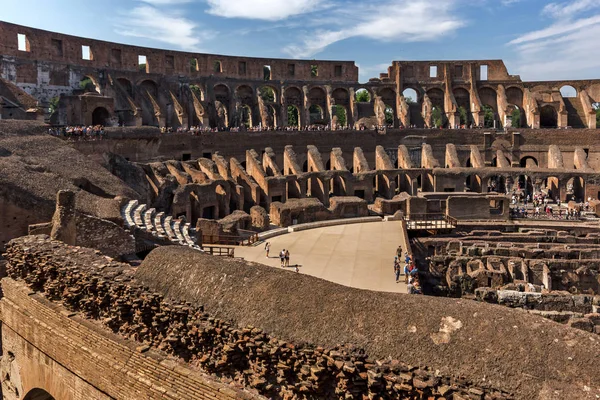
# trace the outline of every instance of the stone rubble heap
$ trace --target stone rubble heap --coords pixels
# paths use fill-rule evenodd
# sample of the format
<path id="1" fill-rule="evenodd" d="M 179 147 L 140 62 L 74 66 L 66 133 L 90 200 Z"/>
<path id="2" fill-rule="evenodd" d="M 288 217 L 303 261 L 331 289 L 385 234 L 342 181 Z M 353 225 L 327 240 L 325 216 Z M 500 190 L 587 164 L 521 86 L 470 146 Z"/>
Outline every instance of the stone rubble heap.
<path id="1" fill-rule="evenodd" d="M 514 396 L 457 377 L 441 376 L 430 368 L 407 365 L 395 359 L 371 360 L 363 350 L 346 345 L 328 349 L 304 344 L 296 344 L 277 339 L 256 327 L 249 326 L 240 328 L 206 314 L 201 307 L 194 307 L 189 303 L 170 301 L 138 284 L 133 277 L 133 268 L 103 256 L 94 250 L 68 246 L 42 235 L 15 239 L 8 244 L 5 257 L 8 261 L 7 272 L 11 278 L 23 281 L 34 291 L 42 293 L 51 301 L 60 302 L 71 311 L 78 312 L 87 318 L 100 321 L 114 332 L 141 343 L 138 350 L 157 349 L 178 357 L 232 384 L 254 389 L 268 398 L 281 399 L 335 398 L 342 399 L 510 399 Z"/>

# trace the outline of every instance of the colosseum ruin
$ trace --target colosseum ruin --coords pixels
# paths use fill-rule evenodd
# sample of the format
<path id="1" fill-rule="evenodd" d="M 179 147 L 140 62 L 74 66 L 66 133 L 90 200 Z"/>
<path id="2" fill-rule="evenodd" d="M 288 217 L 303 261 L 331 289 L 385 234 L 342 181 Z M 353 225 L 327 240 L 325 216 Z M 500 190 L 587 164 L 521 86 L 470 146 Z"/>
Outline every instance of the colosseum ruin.
<path id="1" fill-rule="evenodd" d="M 161 399 L 600 399 L 600 169 L 600 79 L 527 82 L 509 72 L 502 60 L 394 61 L 379 76 L 361 84 L 355 62 L 237 57 L 150 49 L 77 37 L 0 22 L 0 394 L 4 400 Z"/>

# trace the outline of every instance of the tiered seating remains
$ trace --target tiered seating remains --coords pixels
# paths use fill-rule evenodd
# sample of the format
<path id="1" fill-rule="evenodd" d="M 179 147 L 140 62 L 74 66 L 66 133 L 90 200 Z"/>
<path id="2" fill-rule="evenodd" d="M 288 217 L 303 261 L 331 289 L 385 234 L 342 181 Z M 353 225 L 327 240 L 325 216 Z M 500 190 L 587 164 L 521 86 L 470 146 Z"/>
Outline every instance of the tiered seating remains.
<path id="1" fill-rule="evenodd" d="M 176 245 L 186 246 L 199 251 L 204 251 L 196 243 L 194 230 L 190 224 L 181 219 L 174 219 L 170 216 L 165 216 L 164 212 L 157 213 L 154 208 L 148 209 L 146 204 L 141 204 L 136 200 L 131 200 L 122 208 L 122 215 L 128 228 L 132 230 L 138 229 L 142 231 L 150 233 L 157 238 L 167 240 Z"/>

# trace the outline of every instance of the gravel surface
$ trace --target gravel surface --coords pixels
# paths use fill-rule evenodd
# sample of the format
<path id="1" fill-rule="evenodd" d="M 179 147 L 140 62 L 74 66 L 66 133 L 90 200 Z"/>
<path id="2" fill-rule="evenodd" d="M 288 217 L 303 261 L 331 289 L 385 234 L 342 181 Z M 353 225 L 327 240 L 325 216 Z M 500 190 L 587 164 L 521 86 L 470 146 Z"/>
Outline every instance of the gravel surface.
<path id="1" fill-rule="evenodd" d="M 444 374 L 462 376 L 474 382 L 482 382 L 514 394 L 523 399 L 596 399 L 600 394 L 600 337 L 555 323 L 546 319 L 503 307 L 466 300 L 374 292 L 349 288 L 313 277 L 237 260 L 210 256 L 179 247 L 161 247 L 150 254 L 136 272 L 136 279 L 169 297 L 204 305 L 208 313 L 242 326 L 253 325 L 283 340 L 331 347 L 343 343 L 352 344 L 365 349 L 371 358 L 381 359 L 389 357 L 414 365 L 430 366 Z"/>

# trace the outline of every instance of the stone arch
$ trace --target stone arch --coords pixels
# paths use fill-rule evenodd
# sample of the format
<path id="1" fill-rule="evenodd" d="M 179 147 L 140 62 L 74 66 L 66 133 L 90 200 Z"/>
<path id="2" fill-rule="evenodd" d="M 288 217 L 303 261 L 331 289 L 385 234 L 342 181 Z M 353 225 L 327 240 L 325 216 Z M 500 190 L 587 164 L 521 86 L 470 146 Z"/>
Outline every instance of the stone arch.
<path id="1" fill-rule="evenodd" d="M 489 177 L 487 185 L 488 185 L 488 192 L 506 193 L 505 192 L 505 187 L 506 181 L 505 177 L 497 175 L 496 175 Z"/>
<path id="2" fill-rule="evenodd" d="M 118 78 L 116 81 L 120 86 L 130 97 L 134 97 L 133 85 L 131 81 L 129 79 L 125 78 Z"/>
<path id="3" fill-rule="evenodd" d="M 298 127 L 302 126 L 301 125 L 301 115 L 300 110 L 297 105 L 291 104 L 287 106 L 287 122 L 288 120 L 287 126 Z"/>
<path id="4" fill-rule="evenodd" d="M 520 163 L 520 167 L 523 168 L 528 168 L 528 169 L 540 167 L 538 161 L 535 157 L 531 156 L 525 156 L 521 158 Z"/>
<path id="5" fill-rule="evenodd" d="M 340 105 L 345 107 L 349 107 L 350 103 L 350 96 L 348 90 L 344 88 L 338 88 L 334 90 L 333 91 L 331 96 L 335 103 L 336 105 Z"/>
<path id="6" fill-rule="evenodd" d="M 540 108 L 540 126 L 543 128 L 556 128 L 558 125 L 558 115 L 557 111 L 553 105 L 547 104 Z"/>
<path id="7" fill-rule="evenodd" d="M 42 389 L 37 388 L 33 388 L 35 389 L 30 390 L 25 396 L 23 400 L 55 400 L 55 399 L 51 394 L 46 391 Z"/>
<path id="8" fill-rule="evenodd" d="M 507 88 L 506 87 L 505 92 L 506 98 L 508 103 L 513 104 L 521 108 L 523 107 L 523 90 L 520 88 L 516 86 L 511 86 Z"/>
<path id="9" fill-rule="evenodd" d="M 189 87 L 190 91 L 194 93 L 194 95 L 199 99 L 197 100 L 204 101 L 205 99 L 205 93 L 203 89 L 201 84 L 195 83 L 190 83 Z"/>
<path id="10" fill-rule="evenodd" d="M 321 109 L 325 109 L 326 107 L 327 101 L 327 97 L 326 92 L 322 87 L 316 86 L 310 89 L 308 94 L 308 98 L 311 105 L 317 105 L 321 107 Z"/>
<path id="11" fill-rule="evenodd" d="M 241 85 L 236 88 L 235 92 L 237 97 L 243 105 L 250 105 L 254 104 L 254 90 L 248 85 Z"/>
<path id="12" fill-rule="evenodd" d="M 298 87 L 292 86 L 285 89 L 284 94 L 285 106 L 293 105 L 300 109 L 302 108 L 303 104 L 303 93 Z"/>
<path id="13" fill-rule="evenodd" d="M 488 105 L 493 109 L 494 113 L 498 113 L 497 96 L 496 90 L 492 88 L 488 87 L 481 87 L 478 92 L 482 105 Z"/>
<path id="14" fill-rule="evenodd" d="M 482 180 L 480 176 L 476 174 L 472 174 L 474 175 L 468 175 L 465 180 L 465 191 L 467 191 L 475 193 L 481 193 L 482 191 Z"/>
<path id="15" fill-rule="evenodd" d="M 140 82 L 138 86 L 142 96 L 141 102 L 142 108 L 142 125 L 157 126 L 159 125 L 157 112 L 160 111 L 155 109 L 155 104 L 158 104 L 158 85 L 153 80 L 147 79 Z"/>
<path id="16" fill-rule="evenodd" d="M 420 101 L 419 92 L 415 89 L 411 87 L 407 87 L 402 93 L 402 94 L 408 103 L 410 104 L 412 103 L 408 100 L 410 99 L 415 103 L 419 103 Z"/>
<path id="17" fill-rule="evenodd" d="M 554 176 L 549 176 L 544 180 L 543 187 L 544 188 L 545 188 L 547 193 L 550 197 L 555 199 L 560 198 L 560 181 L 558 177 Z"/>
<path id="18" fill-rule="evenodd" d="M 578 91 L 573 86 L 569 85 L 564 85 L 560 87 L 561 96 L 564 98 L 576 98 L 578 94 Z"/>
<path id="19" fill-rule="evenodd" d="M 248 106 L 248 105 L 244 104 L 240 107 L 239 111 L 239 115 L 240 119 L 239 120 L 240 126 L 245 126 L 243 127 L 249 128 L 253 127 L 252 109 Z"/>
<path id="20" fill-rule="evenodd" d="M 85 93 L 96 93 L 100 94 L 100 87 L 96 78 L 91 75 L 83 75 L 80 80 L 79 85 L 79 89 Z"/>
<path id="21" fill-rule="evenodd" d="M 213 90 L 215 100 L 219 101 L 224 104 L 228 105 L 229 104 L 230 96 L 230 91 L 229 87 L 225 84 L 221 83 L 214 85 Z"/>
<path id="22" fill-rule="evenodd" d="M 106 126 L 110 125 L 110 112 L 104 107 L 96 107 L 92 113 L 92 125 L 99 125 Z"/>
<path id="23" fill-rule="evenodd" d="M 370 88 L 365 87 L 361 87 L 355 91 L 355 101 L 361 103 L 371 103 L 374 99 L 373 93 L 372 92 Z M 365 93 L 365 91 L 368 95 L 368 101 L 359 101 L 359 97 L 362 96 L 358 93 Z"/>
<path id="24" fill-rule="evenodd" d="M 426 93 L 430 100 L 432 104 L 432 111 L 433 123 L 435 127 L 439 128 L 444 127 L 447 123 L 444 104 L 445 102 L 445 95 L 443 91 L 439 88 L 431 88 Z"/>
<path id="25" fill-rule="evenodd" d="M 514 128 L 519 128 L 524 126 L 525 113 L 522 108 L 514 104 L 508 104 L 506 110 L 506 114 L 507 118 L 510 118 L 510 126 Z"/>
<path id="26" fill-rule="evenodd" d="M 567 200 L 570 201 L 574 200 L 579 203 L 585 202 L 585 181 L 583 177 L 579 176 L 571 177 L 567 182 L 567 187 L 566 185 L 567 193 Z"/>
<path id="27" fill-rule="evenodd" d="M 378 93 L 385 105 L 386 123 L 388 125 L 396 125 L 397 117 L 397 108 L 396 93 L 393 89 L 389 88 L 381 88 Z"/>
<path id="28" fill-rule="evenodd" d="M 460 115 L 460 125 L 469 125 L 472 120 L 471 114 L 470 97 L 470 93 L 466 88 L 458 87 L 453 90 L 453 94 L 457 105 L 457 110 Z"/>
<path id="29" fill-rule="evenodd" d="M 349 117 L 348 108 L 345 106 L 336 104 L 332 106 L 332 129 L 337 127 L 342 128 L 346 126 L 351 125 L 349 122 Z"/>
<path id="30" fill-rule="evenodd" d="M 309 116 L 310 120 L 309 123 L 310 125 L 315 124 L 320 124 L 324 122 L 324 114 L 323 109 L 320 105 L 316 104 L 312 104 L 309 108 Z"/>
<path id="31" fill-rule="evenodd" d="M 262 85 L 258 90 L 257 94 L 261 96 L 262 100 L 267 103 L 278 103 L 277 99 L 279 98 L 278 93 L 276 88 L 270 85 Z"/>

